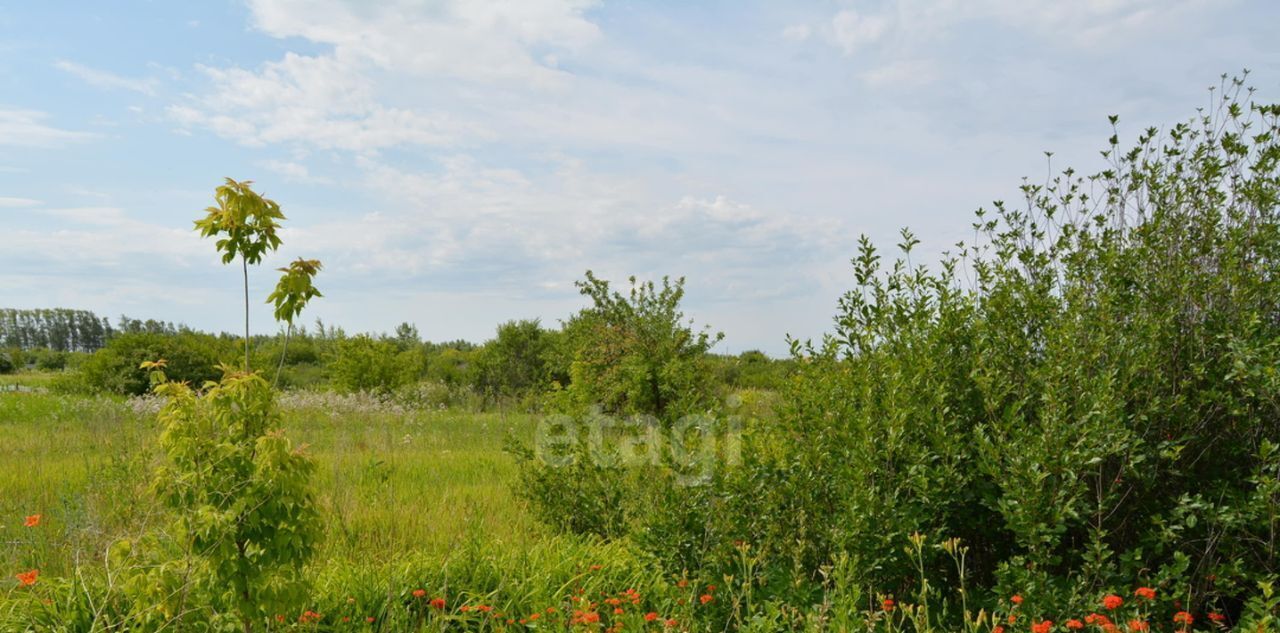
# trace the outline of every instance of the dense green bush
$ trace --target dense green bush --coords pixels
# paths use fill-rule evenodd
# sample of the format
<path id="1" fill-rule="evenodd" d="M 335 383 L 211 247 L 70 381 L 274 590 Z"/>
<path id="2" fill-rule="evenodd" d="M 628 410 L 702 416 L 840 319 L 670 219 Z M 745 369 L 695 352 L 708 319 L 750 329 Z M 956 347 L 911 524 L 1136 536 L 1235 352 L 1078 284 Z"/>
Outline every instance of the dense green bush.
<path id="1" fill-rule="evenodd" d="M 336 344 L 333 359 L 329 366 L 332 384 L 340 390 L 351 392 L 364 391 L 382 393 L 389 393 L 418 379 L 424 371 L 425 359 L 419 349 L 400 351 L 394 340 L 377 339 L 367 335 L 359 335 L 339 340 Z"/>
<path id="2" fill-rule="evenodd" d="M 609 283 L 596 277 L 588 270 L 585 280 L 577 283 L 581 293 L 592 300 L 592 305 L 570 319 L 564 326 L 564 334 L 571 356 L 568 384 L 555 400 L 560 411 L 578 415 L 597 409 L 605 413 L 617 415 L 648 414 L 664 420 L 711 409 L 714 391 L 706 354 L 724 335 L 692 330 L 678 306 L 684 295 L 683 278 L 672 283 L 664 277 L 660 288 L 652 282 L 637 283 L 633 276 L 629 293 L 624 295 L 610 288 Z"/>
<path id="3" fill-rule="evenodd" d="M 552 335 L 542 327 L 539 320 L 508 321 L 499 325 L 494 339 L 486 343 L 476 354 L 476 381 L 479 388 L 488 393 L 500 395 L 518 395 L 536 391 L 544 391 L 549 387 L 551 378 L 548 356 Z"/>
<path id="4" fill-rule="evenodd" d="M 1114 135 L 1105 154 L 1111 167 L 1089 179 L 1067 171 L 1044 185 L 1024 184 L 1025 204 L 977 214 L 982 243 L 969 245 L 934 274 L 908 264 L 914 238 L 904 231 L 903 258 L 884 271 L 877 252 L 865 239 L 853 265 L 857 288 L 841 298 L 836 334 L 819 347 L 796 346 L 804 365 L 775 422 L 757 430 L 745 466 L 725 491 L 734 501 L 722 520 L 787 565 L 799 564 L 813 578 L 839 555 L 851 556 L 860 581 L 883 591 L 900 591 L 914 564 L 895 544 L 917 529 L 936 538 L 958 537 L 970 545 L 969 570 L 984 584 L 1024 593 L 1029 601 L 1065 600 L 1138 577 L 1156 584 L 1189 581 L 1188 604 L 1220 603 L 1229 607 L 1277 570 L 1280 452 L 1280 229 L 1279 108 L 1237 101 L 1238 83 L 1213 111 L 1160 135 L 1152 128 L 1125 152 Z"/>
<path id="5" fill-rule="evenodd" d="M 81 364 L 78 374 L 71 378 L 89 390 L 116 394 L 141 395 L 149 391 L 150 385 L 146 372 L 139 368 L 141 363 L 161 359 L 167 360 L 167 373 L 171 380 L 190 383 L 196 386 L 218 378 L 222 373 L 216 368 L 221 362 L 235 358 L 235 350 L 230 342 L 208 335 L 189 332 L 170 334 L 140 332 L 120 334 L 112 338 L 105 347 L 96 352 Z"/>

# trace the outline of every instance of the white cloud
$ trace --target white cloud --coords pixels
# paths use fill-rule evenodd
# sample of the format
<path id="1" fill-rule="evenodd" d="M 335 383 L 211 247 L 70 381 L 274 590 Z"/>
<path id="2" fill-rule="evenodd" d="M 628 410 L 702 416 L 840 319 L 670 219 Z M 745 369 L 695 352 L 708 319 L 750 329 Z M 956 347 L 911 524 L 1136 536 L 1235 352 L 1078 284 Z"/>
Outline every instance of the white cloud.
<path id="1" fill-rule="evenodd" d="M 64 130 L 47 125 L 43 122 L 49 117 L 47 113 L 31 110 L 10 110 L 0 109 L 0 145 L 31 147 L 55 147 L 96 138 L 96 134 Z"/>
<path id="2" fill-rule="evenodd" d="M 59 69 L 75 76 L 93 86 L 106 89 L 122 89 L 140 93 L 149 96 L 154 96 L 159 82 L 153 78 L 131 78 L 122 76 L 109 72 L 91 68 L 71 61 L 61 60 L 53 65 Z"/>
<path id="3" fill-rule="evenodd" d="M 40 200 L 16 197 L 8 197 L 0 196 L 0 208 L 22 208 L 36 206 L 41 204 Z"/>
<path id="4" fill-rule="evenodd" d="M 274 159 L 270 159 L 257 162 L 259 166 L 281 175 L 290 181 L 310 183 L 328 183 L 327 179 L 311 175 L 308 167 L 302 163 L 291 161 L 285 161 Z"/>
<path id="5" fill-rule="evenodd" d="M 333 48 L 331 52 L 314 55 L 288 54 L 257 69 L 201 67 L 213 83 L 213 92 L 169 108 L 170 115 L 183 126 L 199 125 L 249 146 L 283 142 L 363 152 L 403 145 L 450 147 L 495 135 L 468 113 L 430 107 L 448 97 L 483 100 L 469 91 L 474 87 L 553 89 L 568 79 L 556 52 L 574 53 L 598 38 L 598 29 L 582 14 L 595 3 L 581 0 L 523 0 L 508 2 L 453 0 L 428 8 L 409 2 L 369 4 L 346 1 L 254 0 L 251 4 L 256 27 L 277 38 L 301 37 Z"/>
<path id="6" fill-rule="evenodd" d="M 841 48 L 846 56 L 851 55 L 859 49 L 873 44 L 880 40 L 890 26 L 890 21 L 886 17 L 875 15 L 862 15 L 852 10 L 841 10 L 830 21 L 830 35 L 834 44 Z"/>

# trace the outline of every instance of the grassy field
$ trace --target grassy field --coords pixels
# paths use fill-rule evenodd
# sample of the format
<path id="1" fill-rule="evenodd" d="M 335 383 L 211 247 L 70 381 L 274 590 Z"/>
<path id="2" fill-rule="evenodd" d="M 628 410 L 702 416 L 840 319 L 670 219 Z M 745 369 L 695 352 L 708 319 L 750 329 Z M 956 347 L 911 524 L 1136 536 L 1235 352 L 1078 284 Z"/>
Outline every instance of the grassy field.
<path id="1" fill-rule="evenodd" d="M 525 437 L 534 427 L 530 415 L 406 410 L 367 398 L 317 394 L 292 394 L 283 399 L 286 432 L 296 444 L 305 444 L 319 466 L 316 481 L 327 530 L 321 560 L 386 561 L 410 552 L 451 548 L 473 530 L 493 539 L 523 547 L 543 535 L 509 490 L 515 464 L 501 448 L 509 436 Z M 0 539 L 30 538 L 19 530 L 23 516 L 41 513 L 49 529 L 39 531 L 47 539 L 36 548 L 7 547 L 0 551 L 0 569 L 38 565 L 49 575 L 68 574 L 75 562 L 96 561 L 111 541 L 141 532 L 152 525 L 154 513 L 146 493 L 156 431 L 151 402 L 3 391 L 0 396 L 0 462 L 14 466 L 0 471 Z"/>

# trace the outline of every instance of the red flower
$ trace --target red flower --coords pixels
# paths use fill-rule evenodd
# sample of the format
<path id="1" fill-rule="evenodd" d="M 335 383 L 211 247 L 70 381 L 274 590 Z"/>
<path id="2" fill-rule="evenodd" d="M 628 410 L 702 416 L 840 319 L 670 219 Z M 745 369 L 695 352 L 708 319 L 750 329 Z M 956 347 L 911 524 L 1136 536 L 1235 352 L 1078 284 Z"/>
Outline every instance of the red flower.
<path id="1" fill-rule="evenodd" d="M 893 611 L 896 603 L 893 599 L 884 599 L 882 603 L 882 607 L 884 611 L 889 612 Z"/>
<path id="2" fill-rule="evenodd" d="M 1191 613 L 1184 611 L 1180 611 L 1173 616 L 1173 622 L 1180 625 L 1188 626 L 1192 624 L 1194 619 Z"/>
<path id="3" fill-rule="evenodd" d="M 1135 620 L 1129 620 L 1128 626 L 1129 630 L 1134 633 L 1141 633 L 1149 630 L 1149 626 L 1147 622 L 1142 620 Z"/>
<path id="4" fill-rule="evenodd" d="M 678 624 L 676 619 L 672 618 L 668 618 L 664 623 L 665 627 L 674 628 Z"/>
<path id="5" fill-rule="evenodd" d="M 443 610 L 446 606 L 446 601 L 442 598 L 438 597 L 431 600 L 430 606 L 438 610 Z"/>
<path id="6" fill-rule="evenodd" d="M 374 623 L 376 620 L 376 618 L 372 616 L 368 616 L 370 617 L 366 617 L 366 622 L 369 623 Z"/>
<path id="7" fill-rule="evenodd" d="M 713 596 L 709 594 L 703 594 L 699 599 L 702 605 L 704 605 L 714 600 Z"/>
<path id="8" fill-rule="evenodd" d="M 655 612 L 649 612 L 644 615 L 644 620 L 647 622 L 651 622 L 656 620 L 660 616 Z"/>
<path id="9" fill-rule="evenodd" d="M 42 514 L 33 514 L 25 517 L 24 522 L 24 526 L 30 528 L 37 527 L 40 523 L 42 519 Z"/>
<path id="10" fill-rule="evenodd" d="M 621 615 L 625 613 L 624 609 L 620 607 L 616 607 L 612 612 L 616 615 Z"/>
<path id="11" fill-rule="evenodd" d="M 1108 610 L 1114 610 L 1123 605 L 1124 601 L 1120 596 L 1113 594 L 1109 594 L 1103 598 L 1102 605 Z"/>
<path id="12" fill-rule="evenodd" d="M 1005 630 L 1003 626 L 998 625 L 993 628 L 992 633 L 1005 633 Z"/>
<path id="13" fill-rule="evenodd" d="M 1208 619 L 1214 622 L 1223 622 L 1226 620 L 1226 616 L 1220 613 L 1215 612 L 1211 612 L 1207 614 Z"/>
<path id="14" fill-rule="evenodd" d="M 33 585 L 37 582 L 39 574 L 38 570 L 33 569 L 27 572 L 17 574 L 16 577 L 22 586 L 29 586 Z"/>
<path id="15" fill-rule="evenodd" d="M 1065 622 L 1065 627 L 1070 630 L 1080 630 L 1084 628 L 1084 623 L 1077 619 L 1070 619 Z"/>
<path id="16" fill-rule="evenodd" d="M 1014 594 L 1010 599 L 1011 602 L 1016 605 L 1021 605 L 1023 602 L 1023 597 L 1019 594 Z"/>
<path id="17" fill-rule="evenodd" d="M 417 598 L 421 598 L 425 597 L 427 592 L 423 589 L 416 589 L 412 591 L 413 597 Z"/>
<path id="18" fill-rule="evenodd" d="M 1155 589 L 1148 587 L 1140 587 L 1135 590 L 1134 595 L 1147 600 L 1153 600 L 1156 595 Z"/>
<path id="19" fill-rule="evenodd" d="M 1046 620 L 1035 624 L 1032 627 L 1032 633 L 1049 633 L 1053 626 L 1053 622 Z"/>

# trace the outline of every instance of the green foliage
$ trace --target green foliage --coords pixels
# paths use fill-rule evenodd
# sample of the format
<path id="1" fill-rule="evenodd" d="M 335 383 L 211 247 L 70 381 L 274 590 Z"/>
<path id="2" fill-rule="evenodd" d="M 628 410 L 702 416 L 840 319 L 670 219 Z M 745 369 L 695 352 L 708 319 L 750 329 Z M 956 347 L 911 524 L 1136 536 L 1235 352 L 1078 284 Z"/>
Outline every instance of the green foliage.
<path id="1" fill-rule="evenodd" d="M 274 304 L 274 318 L 279 322 L 284 322 L 291 326 L 294 320 L 302 311 L 311 299 L 323 296 L 313 285 L 314 276 L 323 268 L 319 260 L 306 260 L 299 258 L 291 263 L 288 267 L 277 269 L 283 273 L 274 290 L 267 298 L 267 302 Z"/>
<path id="2" fill-rule="evenodd" d="M 388 393 L 416 380 L 422 375 L 425 362 L 421 351 L 416 349 L 401 351 L 393 340 L 377 339 L 367 335 L 359 335 L 337 341 L 334 357 L 329 367 L 332 384 L 340 390 L 348 392 L 365 392 Z"/>
<path id="3" fill-rule="evenodd" d="M 138 368 L 142 362 L 163 358 L 168 362 L 167 372 L 172 380 L 198 385 L 217 378 L 220 374 L 216 367 L 220 362 L 233 356 L 235 352 L 227 343 L 209 335 L 186 332 L 174 335 L 147 333 L 122 334 L 112 338 L 107 345 L 84 361 L 74 380 L 90 391 L 130 395 L 143 395 L 151 389 L 146 372 Z"/>
<path id="4" fill-rule="evenodd" d="M 597 278 L 588 270 L 585 280 L 576 283 L 582 293 L 594 303 L 565 324 L 565 336 L 572 352 L 568 385 L 556 400 L 564 412 L 581 414 L 596 407 L 609 414 L 651 414 L 663 420 L 711 409 L 713 392 L 705 357 L 707 352 L 724 335 L 692 330 L 678 306 L 684 295 L 684 278 L 672 283 L 664 276 L 660 288 L 652 282 L 637 283 L 632 276 L 630 294 L 624 295 L 610 289 L 608 282 Z"/>
<path id="5" fill-rule="evenodd" d="M 277 234 L 279 221 L 285 219 L 277 203 L 260 195 L 251 189 L 252 181 L 239 182 L 227 177 L 224 184 L 215 189 L 215 206 L 206 208 L 206 217 L 194 222 L 202 237 L 217 237 L 216 247 L 224 264 L 230 263 L 238 256 L 250 264 L 258 264 L 266 254 L 276 250 L 282 242 Z"/>
<path id="6" fill-rule="evenodd" d="M 309 482 L 315 465 L 278 430 L 280 418 L 270 385 L 258 375 L 227 372 L 219 382 L 205 383 L 202 396 L 185 384 L 165 381 L 160 371 L 152 371 L 152 378 L 160 381 L 155 390 L 168 399 L 158 418 L 164 429 L 158 442 L 167 459 L 154 475 L 156 496 L 176 517 L 170 532 L 183 556 L 146 568 L 130 587 L 147 610 L 161 613 L 166 624 L 181 623 L 191 592 L 211 601 L 202 607 L 232 610 L 247 629 L 300 600 L 305 584 L 302 569 L 315 550 L 319 534 L 319 517 Z M 145 363 L 145 368 L 158 370 L 163 363 Z"/>
<path id="7" fill-rule="evenodd" d="M 835 335 L 817 347 L 795 345 L 801 366 L 773 421 L 752 430 L 744 466 L 722 492 L 733 501 L 717 517 L 759 546 L 775 569 L 797 568 L 812 581 L 839 556 L 850 556 L 857 582 L 884 592 L 901 592 L 916 562 L 894 545 L 918 529 L 934 541 L 957 536 L 970 545 L 969 572 L 985 586 L 1023 593 L 1042 610 L 1064 612 L 1103 590 L 1140 577 L 1154 583 L 1190 581 L 1183 602 L 1190 606 L 1234 604 L 1279 570 L 1274 545 L 1280 504 L 1273 473 L 1280 472 L 1280 342 L 1280 281 L 1273 264 L 1280 259 L 1278 109 L 1240 101 L 1238 83 L 1231 83 L 1215 109 L 1159 137 L 1154 129 L 1142 133 L 1135 148 L 1121 151 L 1114 136 L 1105 155 L 1111 167 L 1087 180 L 1068 170 L 1044 185 L 1025 184 L 1022 208 L 996 204 L 993 218 L 980 211 L 975 229 L 982 238 L 932 273 L 908 263 L 916 239 L 904 231 L 901 259 L 885 269 L 875 248 L 864 239 L 853 267 L 857 287 L 841 299 Z"/>
<path id="8" fill-rule="evenodd" d="M 548 365 L 548 351 L 552 338 L 541 326 L 539 320 L 510 321 L 499 325 L 495 338 L 484 345 L 476 355 L 476 382 L 481 389 L 489 393 L 505 395 L 516 395 L 545 390 L 550 386 L 550 369 Z"/>

